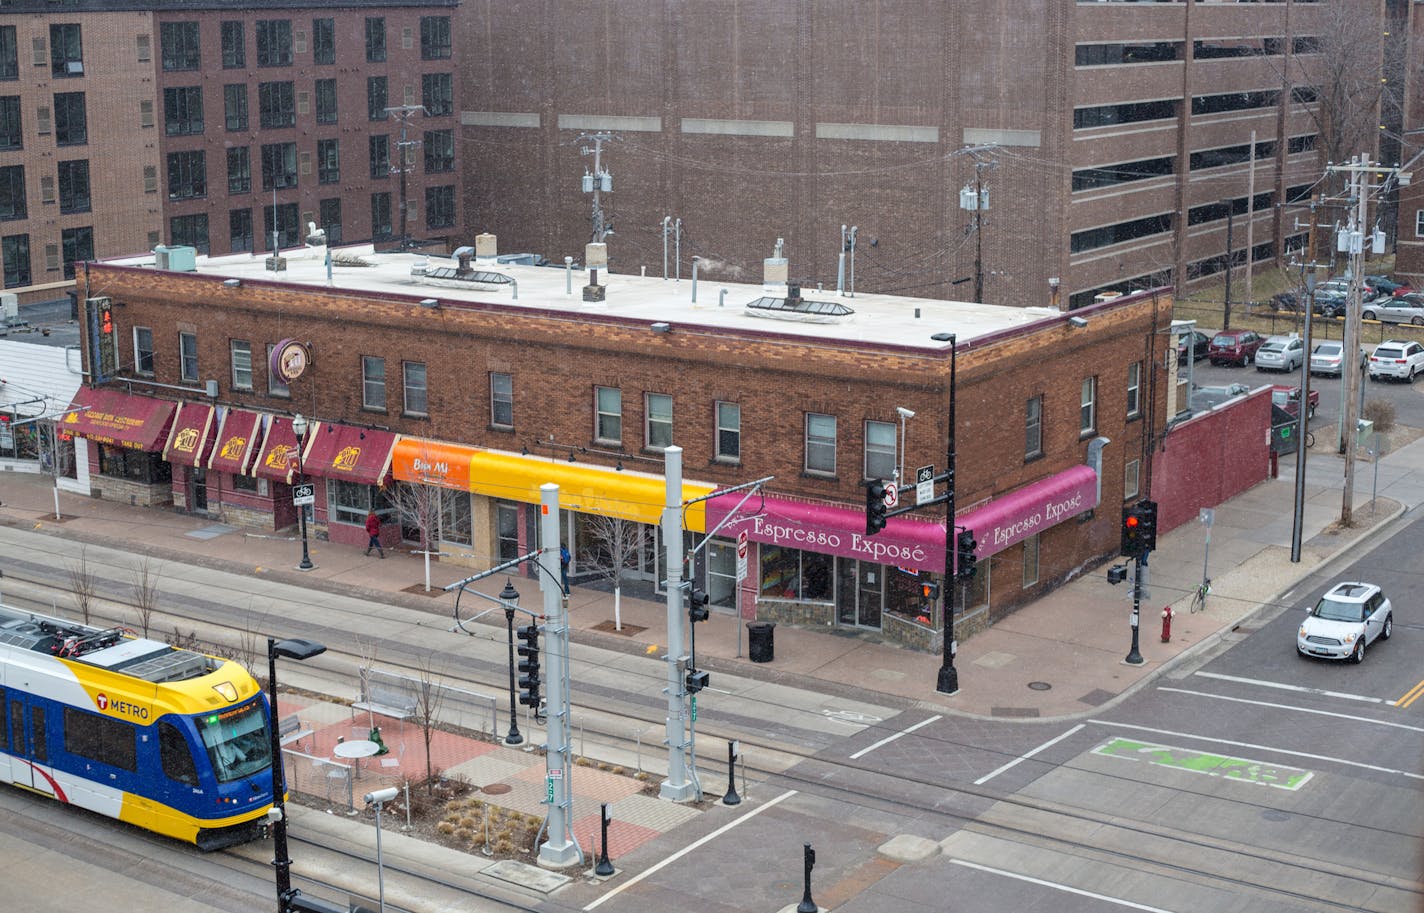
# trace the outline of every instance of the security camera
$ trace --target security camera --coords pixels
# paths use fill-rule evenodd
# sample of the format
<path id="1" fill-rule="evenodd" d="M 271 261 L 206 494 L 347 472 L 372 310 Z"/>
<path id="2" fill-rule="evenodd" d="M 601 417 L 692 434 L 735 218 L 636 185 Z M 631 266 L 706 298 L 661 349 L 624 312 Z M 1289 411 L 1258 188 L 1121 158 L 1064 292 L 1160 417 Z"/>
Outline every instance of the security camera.
<path id="1" fill-rule="evenodd" d="M 916 414 L 914 411 L 904 407 L 897 407 L 897 411 L 900 417 L 906 420 L 914 418 Z"/>
<path id="2" fill-rule="evenodd" d="M 364 795 L 364 800 L 368 805 L 388 802 L 393 800 L 399 795 L 399 790 L 393 786 L 379 790 Z"/>

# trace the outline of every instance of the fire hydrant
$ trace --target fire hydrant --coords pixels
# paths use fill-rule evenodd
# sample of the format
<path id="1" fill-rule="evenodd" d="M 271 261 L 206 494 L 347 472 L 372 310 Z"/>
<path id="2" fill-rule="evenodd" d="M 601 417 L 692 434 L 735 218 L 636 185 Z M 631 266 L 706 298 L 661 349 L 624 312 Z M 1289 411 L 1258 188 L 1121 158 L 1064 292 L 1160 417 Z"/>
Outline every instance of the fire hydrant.
<path id="1" fill-rule="evenodd" d="M 1162 610 L 1162 622 L 1161 641 L 1164 643 L 1170 642 L 1171 636 L 1171 623 L 1174 613 L 1169 605 Z"/>

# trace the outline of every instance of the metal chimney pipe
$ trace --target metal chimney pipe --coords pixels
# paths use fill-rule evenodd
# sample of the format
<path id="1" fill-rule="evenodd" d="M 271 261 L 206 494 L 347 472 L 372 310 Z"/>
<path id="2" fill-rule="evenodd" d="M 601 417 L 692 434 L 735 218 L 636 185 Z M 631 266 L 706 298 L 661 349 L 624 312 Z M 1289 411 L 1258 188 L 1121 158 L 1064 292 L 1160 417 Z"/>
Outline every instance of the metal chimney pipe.
<path id="1" fill-rule="evenodd" d="M 699 266 L 702 258 L 695 256 L 692 259 L 692 274 L 691 278 L 692 282 L 691 298 L 691 302 L 695 304 L 697 300 L 697 286 Z"/>

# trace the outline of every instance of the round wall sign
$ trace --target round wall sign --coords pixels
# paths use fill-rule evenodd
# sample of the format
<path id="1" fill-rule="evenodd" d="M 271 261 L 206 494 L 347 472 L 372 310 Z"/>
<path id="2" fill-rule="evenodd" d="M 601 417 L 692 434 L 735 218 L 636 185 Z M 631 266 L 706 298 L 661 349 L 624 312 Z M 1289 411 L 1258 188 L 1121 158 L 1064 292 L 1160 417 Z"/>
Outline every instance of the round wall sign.
<path id="1" fill-rule="evenodd" d="M 281 341 L 273 349 L 269 366 L 271 372 L 285 383 L 289 383 L 302 376 L 310 363 L 310 355 L 306 345 L 295 339 L 289 338 Z"/>

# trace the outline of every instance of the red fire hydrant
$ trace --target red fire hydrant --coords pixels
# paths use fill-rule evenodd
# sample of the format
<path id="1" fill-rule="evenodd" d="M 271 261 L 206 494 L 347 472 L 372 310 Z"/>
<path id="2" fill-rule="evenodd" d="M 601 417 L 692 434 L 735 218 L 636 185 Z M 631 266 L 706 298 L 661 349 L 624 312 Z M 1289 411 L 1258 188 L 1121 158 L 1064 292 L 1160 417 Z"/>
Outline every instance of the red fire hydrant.
<path id="1" fill-rule="evenodd" d="M 1161 641 L 1164 643 L 1170 642 L 1171 636 L 1171 623 L 1174 613 L 1169 605 L 1162 610 L 1162 622 Z"/>

